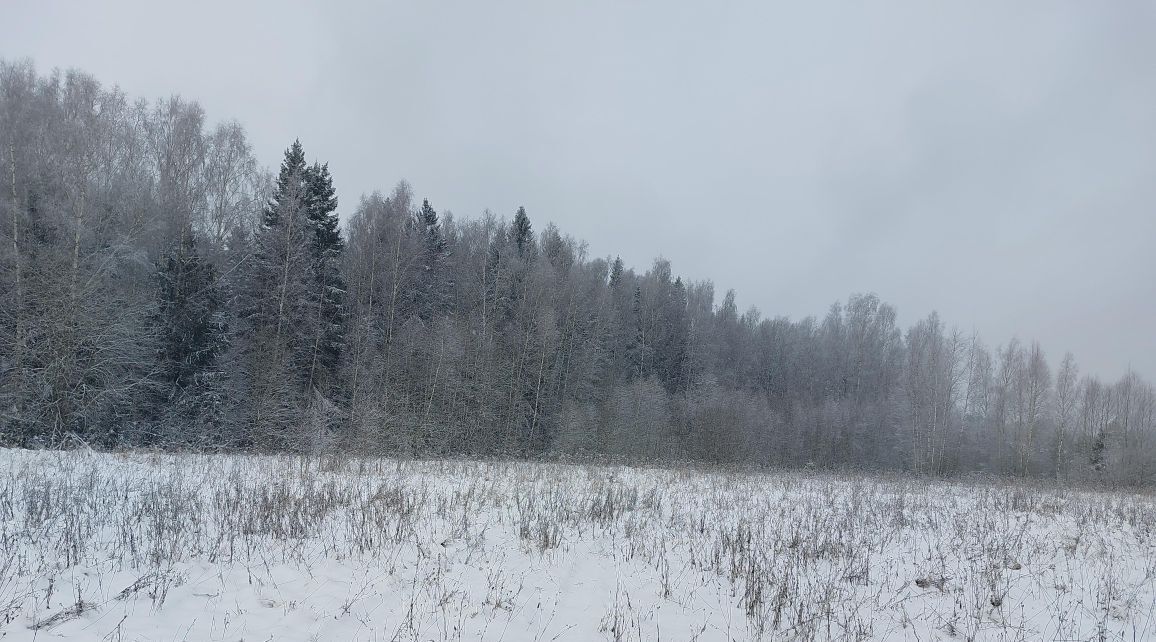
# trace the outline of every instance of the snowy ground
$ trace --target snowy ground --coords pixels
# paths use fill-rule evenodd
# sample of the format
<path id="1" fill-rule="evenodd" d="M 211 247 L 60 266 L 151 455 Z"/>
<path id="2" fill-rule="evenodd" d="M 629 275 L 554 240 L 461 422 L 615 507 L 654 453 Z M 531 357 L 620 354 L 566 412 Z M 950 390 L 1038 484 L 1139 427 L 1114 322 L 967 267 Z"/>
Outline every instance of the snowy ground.
<path id="1" fill-rule="evenodd" d="M 0 639 L 185 640 L 548 640 L 942 639 L 1015 640 L 1156 639 L 1156 500 L 1152 496 L 797 474 L 754 474 L 515 463 L 344 461 L 275 457 L 115 455 L 0 450 Z"/>

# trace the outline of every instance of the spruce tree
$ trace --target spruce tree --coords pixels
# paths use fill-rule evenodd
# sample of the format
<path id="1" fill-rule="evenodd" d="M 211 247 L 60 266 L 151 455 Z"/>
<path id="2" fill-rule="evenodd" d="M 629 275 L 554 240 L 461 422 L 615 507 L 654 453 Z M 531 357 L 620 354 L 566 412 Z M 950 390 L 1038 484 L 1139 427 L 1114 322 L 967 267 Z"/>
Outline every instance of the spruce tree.
<path id="1" fill-rule="evenodd" d="M 344 346 L 346 314 L 345 299 L 347 288 L 341 272 L 341 263 L 345 245 L 339 229 L 336 194 L 327 164 L 316 163 L 303 171 L 305 187 L 305 207 L 309 225 L 313 232 L 312 245 L 314 302 L 317 306 L 313 321 L 314 333 L 308 386 L 323 395 L 331 397 L 335 377 Z"/>
<path id="2" fill-rule="evenodd" d="M 616 290 L 620 287 L 622 280 L 624 268 L 623 262 L 620 257 L 616 257 L 611 267 L 609 278 L 609 286 L 612 290 Z"/>
<path id="3" fill-rule="evenodd" d="M 269 446 L 304 446 L 299 438 L 313 439 L 321 435 L 294 434 L 304 424 L 305 412 L 318 405 L 331 409 L 344 341 L 346 288 L 341 269 L 344 240 L 340 234 L 335 191 L 327 164 L 308 165 L 300 141 L 295 141 L 286 151 L 274 192 L 254 240 L 254 252 L 245 285 L 244 314 L 249 326 L 246 355 L 252 424 Z"/>
<path id="4" fill-rule="evenodd" d="M 253 254 L 242 294 L 242 315 L 247 324 L 245 357 L 248 422 L 259 444 L 281 448 L 297 444 L 292 432 L 299 427 L 311 396 L 308 384 L 314 362 L 320 289 L 317 285 L 315 247 L 315 229 L 310 220 L 309 195 L 304 155 L 299 142 L 295 142 L 286 152 L 274 195 L 266 207 L 262 224 L 255 234 Z"/>
<path id="5" fill-rule="evenodd" d="M 423 205 L 418 214 L 418 223 L 422 232 L 424 249 L 427 259 L 439 257 L 444 253 L 446 246 L 437 212 L 432 206 L 428 199 L 423 199 Z"/>
<path id="6" fill-rule="evenodd" d="M 280 213 L 278 204 L 282 197 L 291 192 L 303 191 L 308 177 L 308 169 L 302 145 L 298 138 L 286 151 L 279 172 L 274 193 L 264 210 L 263 225 L 268 227 L 277 225 Z"/>
<path id="7" fill-rule="evenodd" d="M 339 221 L 336 211 L 338 204 L 336 193 L 327 164 L 316 163 L 312 166 L 301 170 L 306 185 L 308 217 L 315 233 L 314 245 L 315 255 L 322 256 L 331 253 L 339 254 L 344 248 L 344 242 L 339 230 Z"/>
<path id="8" fill-rule="evenodd" d="M 519 257 L 524 259 L 529 258 L 533 249 L 533 240 L 532 229 L 530 221 L 524 207 L 519 207 L 514 218 L 511 230 L 511 234 L 516 246 Z"/>
<path id="9" fill-rule="evenodd" d="M 426 322 L 445 315 L 449 303 L 447 290 L 449 285 L 445 271 L 446 243 L 437 212 L 426 198 L 421 208 L 415 215 L 412 228 L 419 235 L 420 249 L 418 271 L 414 290 L 415 302 L 414 309 L 419 317 Z"/>
<path id="10" fill-rule="evenodd" d="M 187 228 L 180 236 L 180 241 L 157 265 L 157 307 L 155 315 L 158 336 L 157 373 L 160 408 L 156 418 L 161 421 L 161 432 L 169 439 L 203 443 L 218 440 L 223 409 L 222 370 L 219 360 L 227 346 L 223 309 L 224 296 L 213 266 L 201 257 L 194 232 Z"/>

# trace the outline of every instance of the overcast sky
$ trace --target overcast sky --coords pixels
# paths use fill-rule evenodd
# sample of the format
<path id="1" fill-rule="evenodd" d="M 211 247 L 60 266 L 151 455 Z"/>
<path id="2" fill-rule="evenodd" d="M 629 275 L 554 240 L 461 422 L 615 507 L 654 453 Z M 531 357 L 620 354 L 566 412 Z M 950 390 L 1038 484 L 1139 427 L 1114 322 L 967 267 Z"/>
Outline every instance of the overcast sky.
<path id="1" fill-rule="evenodd" d="M 931 311 L 996 347 L 1014 336 L 1041 340 L 1053 366 L 1071 349 L 1085 371 L 1115 377 L 1129 367 L 1156 376 L 1156 2 L 769 2 L 526 0 L 296 3 L 0 0 L 0 58 L 32 57 L 40 69 L 78 67 L 135 96 L 154 98 L 175 93 L 201 101 L 212 120 L 235 118 L 245 126 L 263 163 L 275 167 L 286 144 L 299 136 L 310 157 L 329 161 L 346 215 L 364 192 L 389 189 L 402 177 L 439 209 L 472 218 L 487 208 L 505 216 L 524 204 L 539 231 L 549 220 L 589 245 L 591 256 L 618 255 L 641 271 L 662 254 L 679 274 L 737 290 L 740 307 L 755 305 L 767 316 L 815 316 L 852 292 L 872 291 L 897 306 L 905 326 Z"/>

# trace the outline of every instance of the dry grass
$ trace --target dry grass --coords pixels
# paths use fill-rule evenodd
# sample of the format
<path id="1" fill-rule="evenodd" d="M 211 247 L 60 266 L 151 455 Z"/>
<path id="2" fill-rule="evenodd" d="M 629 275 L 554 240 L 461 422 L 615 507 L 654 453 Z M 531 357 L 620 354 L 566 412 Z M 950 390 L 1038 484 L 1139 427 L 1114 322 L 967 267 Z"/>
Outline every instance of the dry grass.
<path id="1" fill-rule="evenodd" d="M 1087 639 L 1148 639 L 1156 635 L 1156 504 L 1151 496 L 988 484 L 973 485 L 813 474 L 754 474 L 549 464 L 215 456 L 4 451 L 0 476 L 0 634 L 58 633 L 139 640 L 126 634 L 142 615 L 173 623 L 171 637 L 203 638 L 202 628 L 223 640 L 261 606 L 288 614 L 308 611 L 320 640 L 339 625 L 363 639 L 656 639 L 880 639 L 900 637 L 972 640 Z M 190 603 L 207 604 L 210 614 L 188 620 Z M 289 569 L 305 578 L 300 591 L 283 579 Z"/>

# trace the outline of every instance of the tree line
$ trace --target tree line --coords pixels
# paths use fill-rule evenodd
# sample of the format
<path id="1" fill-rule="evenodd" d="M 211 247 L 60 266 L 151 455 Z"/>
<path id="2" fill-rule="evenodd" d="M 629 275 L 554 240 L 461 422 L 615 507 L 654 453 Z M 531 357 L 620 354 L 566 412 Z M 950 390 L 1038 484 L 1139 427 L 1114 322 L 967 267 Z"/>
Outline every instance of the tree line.
<path id="1" fill-rule="evenodd" d="M 718 299 L 711 282 L 683 280 L 663 258 L 639 272 L 615 259 L 588 256 L 587 247 L 550 224 L 536 228 L 526 210 L 461 220 L 416 197 L 408 184 L 362 197 L 340 226 L 337 195 L 329 168 L 292 143 L 276 175 L 260 169 L 242 127 L 233 121 L 210 126 L 198 104 L 179 98 L 137 101 L 79 71 L 38 73 L 30 62 L 0 62 L 0 235 L 0 441 L 8 445 L 52 445 L 74 437 L 99 445 L 294 450 L 342 449 L 361 453 L 496 455 L 583 454 L 781 465 L 848 466 L 945 474 L 973 471 L 1132 483 L 1156 482 L 1156 391 L 1134 372 L 1113 383 L 1082 374 L 1070 353 L 1053 365 L 1040 345 L 1011 340 L 995 349 L 930 315 L 909 328 L 898 327 L 895 309 L 872 294 L 855 294 L 823 315 L 796 320 L 740 310 L 733 290 Z"/>

